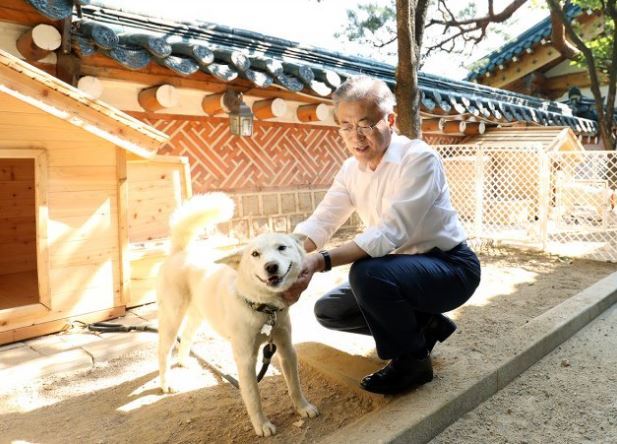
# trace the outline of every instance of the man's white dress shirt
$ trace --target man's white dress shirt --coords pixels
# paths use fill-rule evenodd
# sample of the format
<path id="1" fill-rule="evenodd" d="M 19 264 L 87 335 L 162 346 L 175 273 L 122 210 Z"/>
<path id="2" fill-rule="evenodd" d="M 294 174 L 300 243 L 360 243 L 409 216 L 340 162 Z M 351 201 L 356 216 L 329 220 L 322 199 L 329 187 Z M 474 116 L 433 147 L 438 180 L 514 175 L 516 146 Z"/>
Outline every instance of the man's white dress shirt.
<path id="1" fill-rule="evenodd" d="M 391 143 L 374 172 L 361 164 L 353 157 L 346 160 L 337 174 L 331 187 L 310 217 L 296 226 L 295 231 L 309 236 L 320 250 L 355 209 L 367 229 L 354 238 L 354 242 L 371 257 L 379 257 L 391 253 L 419 254 L 437 247 L 446 252 L 466 239 L 465 232 L 451 203 L 447 183 L 439 155 L 423 141 L 393 134 Z"/>

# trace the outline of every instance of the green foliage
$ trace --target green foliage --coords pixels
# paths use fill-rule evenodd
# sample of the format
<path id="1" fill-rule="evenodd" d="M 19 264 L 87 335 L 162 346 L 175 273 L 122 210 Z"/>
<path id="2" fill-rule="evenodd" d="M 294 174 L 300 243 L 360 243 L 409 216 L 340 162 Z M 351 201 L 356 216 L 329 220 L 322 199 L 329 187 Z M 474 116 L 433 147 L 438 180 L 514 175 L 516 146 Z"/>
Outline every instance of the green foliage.
<path id="1" fill-rule="evenodd" d="M 369 3 L 358 6 L 357 10 L 348 10 L 347 13 L 348 22 L 343 32 L 336 33 L 336 37 L 346 37 L 349 41 L 356 42 L 363 44 L 371 44 L 378 47 L 383 46 L 393 39 L 396 34 L 396 10 L 395 1 L 392 0 L 390 4 L 385 6 L 381 6 L 375 3 Z"/>
<path id="2" fill-rule="evenodd" d="M 615 22 L 610 16 L 607 11 L 603 11 L 604 15 L 604 28 L 603 32 L 593 39 L 585 41 L 586 46 L 591 50 L 596 64 L 596 68 L 601 72 L 607 73 L 613 64 L 611 59 L 612 49 L 615 43 L 612 36 L 615 28 Z M 573 3 L 587 10 L 603 10 L 602 1 L 598 0 L 574 0 Z M 587 68 L 587 64 L 585 58 L 580 54 L 572 63 L 577 66 Z M 575 30 L 580 36 L 580 28 L 575 25 Z"/>

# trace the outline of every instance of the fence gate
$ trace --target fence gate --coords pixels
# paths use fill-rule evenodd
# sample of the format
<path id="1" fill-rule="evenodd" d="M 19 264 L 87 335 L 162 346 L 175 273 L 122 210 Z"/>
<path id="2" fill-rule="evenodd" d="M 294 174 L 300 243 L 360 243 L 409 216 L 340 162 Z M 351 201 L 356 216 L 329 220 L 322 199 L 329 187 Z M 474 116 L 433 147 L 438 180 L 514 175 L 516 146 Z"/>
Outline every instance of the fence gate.
<path id="1" fill-rule="evenodd" d="M 617 158 L 615 152 L 562 152 L 546 153 L 540 145 L 514 145 L 510 146 L 440 145 L 435 147 L 442 157 L 450 189 L 451 199 L 460 216 L 470 238 L 495 241 L 506 244 L 523 245 L 553 253 L 609 261 L 617 261 L 617 210 L 615 206 L 615 190 L 617 186 Z"/>

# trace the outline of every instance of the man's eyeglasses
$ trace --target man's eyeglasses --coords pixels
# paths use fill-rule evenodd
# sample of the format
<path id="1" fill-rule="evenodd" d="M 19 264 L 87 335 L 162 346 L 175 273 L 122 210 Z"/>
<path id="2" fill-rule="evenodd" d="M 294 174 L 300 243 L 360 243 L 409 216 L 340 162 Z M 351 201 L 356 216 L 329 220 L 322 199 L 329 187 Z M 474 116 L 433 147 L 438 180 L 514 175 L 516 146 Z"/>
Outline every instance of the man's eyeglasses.
<path id="1" fill-rule="evenodd" d="M 353 131 L 355 131 L 361 135 L 367 137 L 371 135 L 376 127 L 383 121 L 385 117 L 382 117 L 381 119 L 372 125 L 351 125 L 347 124 L 340 127 L 338 131 L 343 136 L 348 136 L 352 135 Z"/>

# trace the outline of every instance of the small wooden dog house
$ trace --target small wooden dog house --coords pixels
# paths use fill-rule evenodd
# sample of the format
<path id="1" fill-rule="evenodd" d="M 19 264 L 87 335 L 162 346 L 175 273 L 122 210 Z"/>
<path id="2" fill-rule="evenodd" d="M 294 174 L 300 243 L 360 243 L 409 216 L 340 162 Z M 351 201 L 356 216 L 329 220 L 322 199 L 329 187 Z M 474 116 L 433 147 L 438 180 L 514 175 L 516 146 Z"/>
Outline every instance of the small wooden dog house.
<path id="1" fill-rule="evenodd" d="M 100 101 L 92 100 L 82 92 L 0 50 L 0 249 L 0 344 L 61 330 L 70 319 L 78 318 L 90 322 L 122 315 L 127 307 L 141 302 L 139 292 L 131 293 L 131 243 L 142 243 L 157 237 L 164 237 L 169 214 L 181 200 L 191 195 L 188 164 L 185 158 L 156 155 L 157 148 L 168 139 L 166 135 Z"/>

